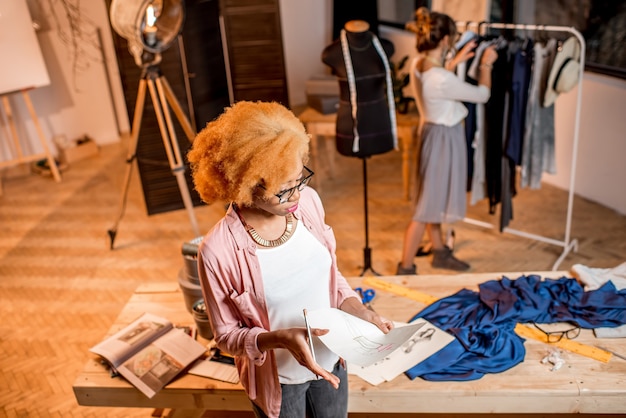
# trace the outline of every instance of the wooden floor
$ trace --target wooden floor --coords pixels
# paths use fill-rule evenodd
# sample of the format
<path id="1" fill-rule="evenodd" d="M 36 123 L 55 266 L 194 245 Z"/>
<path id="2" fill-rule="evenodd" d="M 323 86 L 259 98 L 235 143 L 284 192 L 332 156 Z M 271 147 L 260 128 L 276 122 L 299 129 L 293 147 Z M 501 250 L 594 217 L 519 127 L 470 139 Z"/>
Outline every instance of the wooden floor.
<path id="1" fill-rule="evenodd" d="M 59 183 L 36 174 L 3 180 L 0 210 L 0 417 L 149 417 L 153 410 L 78 407 L 72 392 L 72 383 L 90 356 L 88 348 L 101 340 L 135 288 L 141 283 L 175 281 L 182 266 L 181 244 L 194 237 L 185 210 L 147 217 L 138 178 L 132 180 L 126 212 L 119 226 L 114 250 L 110 251 L 107 231 L 113 224 L 121 191 L 126 151 L 124 144 L 102 147 L 99 156 L 72 164 Z M 372 269 L 381 274 L 393 274 L 400 255 L 404 229 L 411 215 L 411 205 L 402 198 L 400 154 L 395 152 L 367 159 L 368 179 L 369 243 Z M 338 156 L 335 177 L 322 182 L 321 194 L 327 210 L 327 222 L 333 226 L 337 238 L 339 266 L 347 277 L 362 274 L 365 248 L 362 160 Z M 455 254 L 472 265 L 472 272 L 538 271 L 550 269 L 562 251 L 561 247 L 463 223 L 454 226 L 456 237 Z M 614 267 L 626 260 L 626 218 L 607 208 L 581 198 L 575 198 L 571 236 L 579 241 L 578 251 L 567 256 L 559 268 L 566 270 L 578 262 L 593 267 Z M 538 191 L 521 190 L 514 200 L 513 228 L 562 240 L 564 235 L 567 193 L 545 185 Z M 221 204 L 194 209 L 202 230 L 207 231 L 224 212 Z M 488 214 L 486 203 L 468 208 L 470 217 L 497 224 L 499 218 Z M 420 273 L 454 273 L 431 268 L 428 257 L 415 259 Z"/>

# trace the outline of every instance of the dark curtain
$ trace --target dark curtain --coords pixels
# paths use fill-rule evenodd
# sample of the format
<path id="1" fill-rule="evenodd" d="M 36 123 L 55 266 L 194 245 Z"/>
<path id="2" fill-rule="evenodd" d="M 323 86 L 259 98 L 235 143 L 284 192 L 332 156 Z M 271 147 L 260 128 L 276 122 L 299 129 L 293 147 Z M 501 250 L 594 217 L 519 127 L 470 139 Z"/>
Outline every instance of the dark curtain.
<path id="1" fill-rule="evenodd" d="M 378 23 L 377 0 L 334 0 L 333 9 L 333 39 L 338 39 L 339 34 L 345 23 L 351 20 L 363 20 L 369 23 L 370 27 L 370 31 L 374 33 L 378 36 Z"/>

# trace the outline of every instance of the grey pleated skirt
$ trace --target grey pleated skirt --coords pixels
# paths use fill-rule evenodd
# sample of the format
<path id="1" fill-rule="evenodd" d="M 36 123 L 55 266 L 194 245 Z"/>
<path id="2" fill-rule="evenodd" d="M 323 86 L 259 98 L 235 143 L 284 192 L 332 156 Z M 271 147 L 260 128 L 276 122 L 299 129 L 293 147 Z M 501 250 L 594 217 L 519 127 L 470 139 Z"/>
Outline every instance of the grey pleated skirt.
<path id="1" fill-rule="evenodd" d="M 466 213 L 467 153 L 464 130 L 461 123 L 451 127 L 427 123 L 422 128 L 418 159 L 418 175 L 415 211 L 412 220 L 425 223 L 451 223 L 463 219 Z"/>

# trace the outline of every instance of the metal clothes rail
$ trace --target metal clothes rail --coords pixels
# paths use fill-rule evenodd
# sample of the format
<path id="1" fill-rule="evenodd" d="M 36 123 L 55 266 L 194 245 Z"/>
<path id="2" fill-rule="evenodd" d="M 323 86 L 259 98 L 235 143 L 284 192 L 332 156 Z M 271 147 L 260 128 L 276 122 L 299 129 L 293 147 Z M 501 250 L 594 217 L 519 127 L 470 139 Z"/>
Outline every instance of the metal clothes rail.
<path id="1" fill-rule="evenodd" d="M 571 167 L 568 191 L 568 203 L 567 207 L 565 231 L 563 240 L 543 236 L 523 231 L 516 230 L 508 227 L 503 228 L 503 232 L 539 241 L 558 246 L 563 248 L 562 253 L 553 265 L 551 270 L 556 271 L 563 260 L 573 249 L 575 253 L 578 249 L 578 243 L 577 239 L 572 239 L 571 234 L 571 228 L 577 156 L 578 150 L 580 117 L 582 100 L 582 87 L 585 63 L 585 54 L 586 46 L 585 39 L 579 31 L 572 27 L 543 25 L 497 23 L 481 22 L 466 22 L 466 28 L 472 24 L 478 25 L 478 32 L 484 27 L 496 29 L 507 29 L 527 31 L 556 32 L 563 32 L 570 33 L 577 38 L 580 45 L 580 63 L 577 94 L 577 98 L 574 122 L 574 132 L 571 161 Z M 467 223 L 487 228 L 494 228 L 493 224 L 465 217 L 463 221 Z"/>

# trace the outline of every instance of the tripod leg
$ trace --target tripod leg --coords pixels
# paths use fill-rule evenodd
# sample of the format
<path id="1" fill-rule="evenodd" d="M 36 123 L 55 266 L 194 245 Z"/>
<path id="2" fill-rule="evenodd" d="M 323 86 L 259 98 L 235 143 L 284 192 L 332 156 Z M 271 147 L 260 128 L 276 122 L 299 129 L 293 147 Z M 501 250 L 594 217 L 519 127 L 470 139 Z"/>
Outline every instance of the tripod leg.
<path id="1" fill-rule="evenodd" d="M 164 76 L 161 76 L 160 79 L 167 101 L 173 110 L 187 137 L 189 142 L 193 142 L 196 135 L 196 133 L 193 129 L 180 104 L 176 98 L 167 80 Z"/>
<path id="2" fill-rule="evenodd" d="M 179 189 L 183 202 L 188 214 L 195 237 L 200 235 L 199 228 L 196 220 L 191 197 L 184 174 L 185 168 L 183 164 L 177 139 L 167 105 L 161 82 L 161 76 L 155 80 L 148 79 L 148 86 L 153 103 L 163 142 L 171 169 L 177 180 Z"/>
<path id="3" fill-rule="evenodd" d="M 113 248 L 118 226 L 124 214 L 125 210 L 127 195 L 132 172 L 133 164 L 135 160 L 139 134 L 145 102 L 146 88 L 146 79 L 142 78 L 139 83 L 135 109 L 134 114 L 130 141 L 127 155 L 125 175 L 122 194 L 120 199 L 118 216 L 112 228 L 107 231 L 110 239 L 110 248 L 112 251 Z"/>

